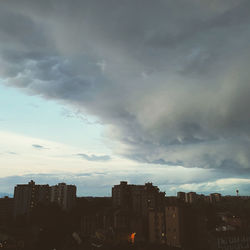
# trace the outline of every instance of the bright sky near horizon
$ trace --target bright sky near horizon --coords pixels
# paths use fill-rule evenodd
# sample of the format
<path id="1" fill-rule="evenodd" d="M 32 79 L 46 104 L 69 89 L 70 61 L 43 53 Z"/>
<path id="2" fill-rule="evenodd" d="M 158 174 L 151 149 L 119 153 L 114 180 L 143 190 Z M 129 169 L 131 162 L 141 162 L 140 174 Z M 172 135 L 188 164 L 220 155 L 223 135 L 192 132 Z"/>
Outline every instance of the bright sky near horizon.
<path id="1" fill-rule="evenodd" d="M 203 193 L 217 192 L 233 195 L 238 188 L 241 195 L 250 195 L 250 115 L 250 76 L 249 72 L 250 54 L 250 1 L 246 0 L 209 0 L 171 1 L 131 0 L 123 3 L 116 1 L 77 0 L 73 2 L 66 0 L 45 1 L 23 0 L 9 0 L 0 2 L 0 193 L 12 193 L 16 183 L 27 183 L 31 178 L 38 183 L 54 184 L 62 181 L 78 185 L 78 195 L 110 195 L 112 186 L 123 180 L 137 184 L 152 182 L 169 195 L 175 195 L 177 191 L 195 191 Z"/>

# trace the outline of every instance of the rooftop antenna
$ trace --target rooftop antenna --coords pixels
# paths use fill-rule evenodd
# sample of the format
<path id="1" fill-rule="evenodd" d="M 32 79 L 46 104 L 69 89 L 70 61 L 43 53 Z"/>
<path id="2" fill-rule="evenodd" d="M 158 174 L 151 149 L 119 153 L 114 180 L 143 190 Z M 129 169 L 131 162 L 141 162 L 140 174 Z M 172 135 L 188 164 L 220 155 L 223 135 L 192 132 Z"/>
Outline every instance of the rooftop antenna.
<path id="1" fill-rule="evenodd" d="M 237 188 L 236 192 L 238 198 L 239 195 L 239 190 Z"/>

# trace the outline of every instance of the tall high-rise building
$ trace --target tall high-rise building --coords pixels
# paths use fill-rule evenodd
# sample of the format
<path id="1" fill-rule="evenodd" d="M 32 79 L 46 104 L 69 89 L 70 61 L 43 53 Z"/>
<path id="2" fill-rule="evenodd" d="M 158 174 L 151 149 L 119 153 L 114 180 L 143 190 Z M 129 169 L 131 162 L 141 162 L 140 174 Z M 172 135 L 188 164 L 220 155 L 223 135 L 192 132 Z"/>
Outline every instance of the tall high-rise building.
<path id="1" fill-rule="evenodd" d="M 196 192 L 189 192 L 185 194 L 185 201 L 188 203 L 193 203 L 197 201 L 198 197 L 198 196 Z"/>
<path id="2" fill-rule="evenodd" d="M 186 201 L 186 193 L 184 192 L 178 192 L 177 195 L 178 199 L 184 202 Z"/>
<path id="3" fill-rule="evenodd" d="M 144 216 L 148 214 L 148 209 L 158 209 L 163 208 L 164 204 L 164 200 L 165 194 L 164 192 L 160 192 L 158 187 L 153 185 L 152 183 L 147 183 L 144 185 L 128 185 L 127 182 L 122 181 L 119 185 L 115 185 L 112 189 L 112 200 L 114 208 L 120 208 L 127 209 L 135 214 L 142 215 Z"/>
<path id="4" fill-rule="evenodd" d="M 115 185 L 112 189 L 112 195 L 113 209 L 116 210 L 114 218 L 114 226 L 115 230 L 125 234 L 131 232 L 136 232 L 136 240 L 144 240 L 151 237 L 151 242 L 160 241 L 161 237 L 162 229 L 157 219 L 161 218 L 162 213 L 163 215 L 165 194 L 164 192 L 160 192 L 159 188 L 151 183 L 147 183 L 144 185 L 130 185 L 126 182 L 122 181 L 119 185 Z M 148 231 L 149 225 L 154 227 L 157 232 Z"/>
<path id="5" fill-rule="evenodd" d="M 184 228 L 183 221 L 183 211 L 180 207 L 173 205 L 175 206 L 167 206 L 165 209 L 165 215 L 166 241 L 167 245 L 173 246 L 176 247 L 181 247 L 183 239 L 182 240 Z"/>
<path id="6" fill-rule="evenodd" d="M 210 197 L 210 202 L 213 203 L 220 202 L 221 200 L 221 194 L 219 193 L 211 193 L 209 199 Z"/>
<path id="7" fill-rule="evenodd" d="M 158 211 L 150 210 L 148 216 L 148 239 L 150 243 L 164 244 L 165 242 L 165 220 L 164 211 Z"/>
<path id="8" fill-rule="evenodd" d="M 51 187 L 51 194 L 50 201 L 53 202 L 57 203 L 63 210 L 68 210 L 72 209 L 75 205 L 76 201 L 76 186 L 74 185 L 68 185 L 65 183 L 58 183 L 60 184 Z"/>
<path id="9" fill-rule="evenodd" d="M 36 185 L 34 181 L 31 180 L 28 184 L 20 184 L 15 187 L 14 192 L 14 217 L 18 216 L 19 215 L 29 215 L 32 210 L 35 207 L 40 203 L 41 203 L 45 204 L 49 202 L 50 193 L 50 189 L 49 185 Z"/>
<path id="10" fill-rule="evenodd" d="M 204 214 L 199 212 L 199 211 L 188 204 L 175 205 L 169 205 L 165 207 L 165 228 L 166 244 L 173 247 L 177 247 L 183 249 L 204 249 L 204 250 L 208 249 L 207 227 L 206 222 L 206 218 Z"/>

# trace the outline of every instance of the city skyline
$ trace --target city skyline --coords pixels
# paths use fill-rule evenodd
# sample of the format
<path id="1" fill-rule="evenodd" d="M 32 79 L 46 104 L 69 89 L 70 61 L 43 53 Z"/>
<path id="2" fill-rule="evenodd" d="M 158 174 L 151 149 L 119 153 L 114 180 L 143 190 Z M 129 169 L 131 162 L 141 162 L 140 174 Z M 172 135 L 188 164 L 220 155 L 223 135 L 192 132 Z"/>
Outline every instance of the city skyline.
<path id="1" fill-rule="evenodd" d="M 112 189 L 117 186 L 124 184 L 130 186 L 139 186 L 143 187 L 145 185 L 151 185 L 155 186 L 153 182 L 138 183 L 129 183 L 129 182 L 125 180 L 121 180 L 119 184 L 118 183 L 118 182 L 113 185 L 109 185 L 110 192 L 107 194 L 102 195 L 104 196 L 99 196 L 88 194 L 88 193 L 84 195 L 77 193 L 78 188 L 76 187 L 78 186 L 73 183 L 55 183 L 51 184 L 45 183 L 38 183 L 34 180 L 30 180 L 26 183 L 16 183 L 13 188 L 13 192 L 10 193 L 6 193 L 0 192 L 0 198 L 6 198 L 4 197 L 14 198 L 14 193 L 17 186 L 30 186 L 35 185 L 39 187 L 40 186 L 45 186 L 49 188 L 51 188 L 51 195 L 54 196 L 54 192 L 53 188 L 62 186 L 60 185 L 73 186 L 75 187 L 75 191 L 76 197 L 80 198 L 83 197 L 104 197 L 109 198 L 107 197 L 112 197 Z M 215 194 L 217 195 L 229 197 L 240 197 L 245 199 L 250 197 L 249 195 L 241 195 L 239 190 L 237 189 L 234 194 L 229 194 L 225 193 L 223 194 L 216 192 L 211 193 L 207 192 L 203 193 L 202 191 L 195 192 L 191 190 L 178 190 L 173 194 L 168 194 L 163 190 L 159 189 L 160 192 L 165 194 L 165 197 L 178 197 L 176 198 L 182 199 L 181 194 L 194 194 L 198 196 L 204 197 L 208 197 Z M 52 198 L 53 201 L 56 198 Z M 185 199 L 188 200 L 187 196 Z M 156 187 L 158 188 L 157 184 Z"/>
<path id="2" fill-rule="evenodd" d="M 234 195 L 237 189 L 241 195 L 249 195 L 250 185 L 250 165 L 249 94 L 250 90 L 249 75 L 250 2 L 246 0 L 232 1 L 197 0 L 183 1 L 139 0 L 122 2 L 109 0 L 103 2 L 92 0 L 75 1 L 59 0 L 51 1 L 9 0 L 0 2 L 0 193 L 11 193 L 16 183 L 27 183 L 31 178 L 40 183 L 74 183 L 78 188 L 78 196 L 111 196 L 110 187 L 122 180 L 137 184 L 152 182 L 168 195 L 174 195 L 179 191 L 192 191 L 206 194 L 215 193 Z"/>
<path id="3" fill-rule="evenodd" d="M 2 232 L 0 245 L 13 249 L 17 246 L 21 246 L 21 249 L 50 249 L 56 246 L 56 249 L 72 249 L 78 244 L 78 249 L 131 249 L 163 249 L 167 250 L 180 249 L 205 249 L 209 250 L 234 249 L 249 249 L 250 238 L 249 231 L 249 214 L 250 196 L 233 196 L 224 196 L 218 193 L 213 193 L 207 196 L 193 192 L 178 192 L 177 196 L 168 196 L 151 182 L 139 185 L 122 181 L 112 187 L 112 197 L 80 197 L 76 195 L 77 186 L 60 183 L 54 186 L 38 184 L 31 180 L 26 184 L 16 184 L 13 198 L 5 197 L 0 199 L 0 222 Z M 21 225 L 21 232 L 17 230 Z"/>

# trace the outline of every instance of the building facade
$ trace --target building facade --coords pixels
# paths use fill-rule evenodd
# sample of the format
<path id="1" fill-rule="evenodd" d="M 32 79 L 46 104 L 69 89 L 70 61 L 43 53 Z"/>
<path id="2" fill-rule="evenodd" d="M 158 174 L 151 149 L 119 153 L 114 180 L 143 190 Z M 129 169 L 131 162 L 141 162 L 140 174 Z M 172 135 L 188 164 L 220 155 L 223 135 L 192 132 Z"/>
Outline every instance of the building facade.
<path id="1" fill-rule="evenodd" d="M 14 199 L 6 196 L 4 198 L 0 198 L 0 226 L 5 225 L 12 220 L 13 215 Z"/>
<path id="2" fill-rule="evenodd" d="M 51 187 L 51 190 L 50 201 L 53 202 L 57 203 L 63 210 L 70 210 L 75 206 L 76 202 L 76 186 L 74 185 L 68 185 L 65 183 L 58 183 L 60 184 Z"/>
<path id="3" fill-rule="evenodd" d="M 151 183 L 147 183 L 144 185 L 130 185 L 126 182 L 122 181 L 119 185 L 115 185 L 112 189 L 112 202 L 114 211 L 116 211 L 114 215 L 114 228 L 126 234 L 136 233 L 135 241 L 142 241 L 151 238 L 152 243 L 153 242 L 161 240 L 162 226 L 159 226 L 158 219 L 162 220 L 162 215 L 164 210 L 165 196 L 165 192 L 160 192 L 159 188 Z M 149 229 L 152 225 L 157 232 L 150 230 Z"/>
<path id="4" fill-rule="evenodd" d="M 32 210 L 40 203 L 44 204 L 48 204 L 49 203 L 50 193 L 50 189 L 49 185 L 36 185 L 34 181 L 31 180 L 28 184 L 20 184 L 15 187 L 14 192 L 14 218 L 15 218 L 19 215 L 29 215 Z"/>
<path id="5" fill-rule="evenodd" d="M 210 197 L 210 202 L 213 203 L 220 202 L 221 200 L 221 194 L 219 193 L 211 193 L 209 197 Z"/>
<path id="6" fill-rule="evenodd" d="M 150 210 L 148 216 L 148 231 L 149 229 L 148 235 L 148 239 L 150 243 L 159 244 L 164 244 L 165 242 L 165 216 L 163 211 L 158 211 Z"/>
<path id="7" fill-rule="evenodd" d="M 127 182 L 122 181 L 119 185 L 115 185 L 112 189 L 112 202 L 115 209 L 121 208 L 123 209 L 127 209 L 131 212 L 138 215 L 147 216 L 149 209 L 159 209 L 164 207 L 164 202 L 165 194 L 164 192 L 160 192 L 158 187 L 153 185 L 152 183 L 147 183 L 144 185 L 128 185 Z"/>
<path id="8" fill-rule="evenodd" d="M 183 210 L 178 206 L 166 206 L 165 209 L 165 228 L 166 241 L 167 245 L 175 247 L 181 247 L 183 244 L 183 235 L 184 225 Z"/>

